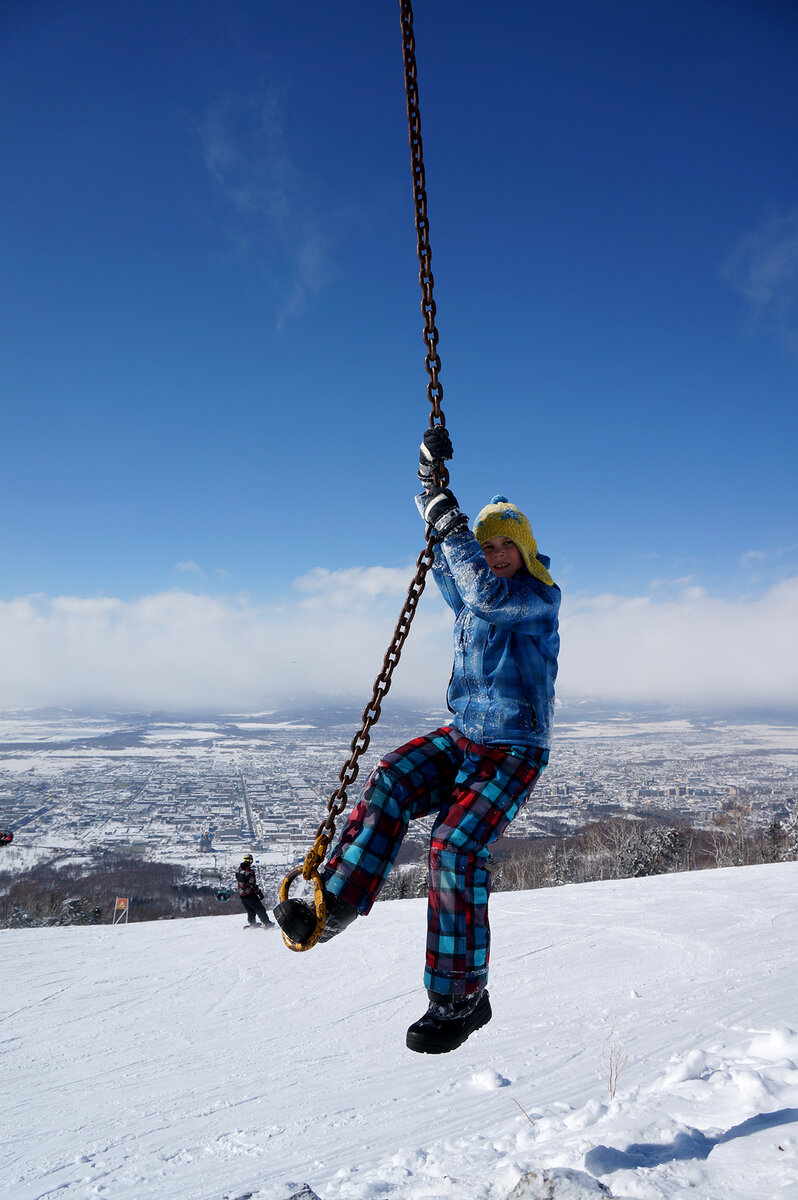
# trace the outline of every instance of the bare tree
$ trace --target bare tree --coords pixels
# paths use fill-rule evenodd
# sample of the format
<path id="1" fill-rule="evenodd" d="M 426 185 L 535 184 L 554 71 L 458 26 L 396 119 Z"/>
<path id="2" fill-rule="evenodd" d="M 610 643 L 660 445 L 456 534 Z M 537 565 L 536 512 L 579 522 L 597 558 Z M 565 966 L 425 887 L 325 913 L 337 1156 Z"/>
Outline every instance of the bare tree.
<path id="1" fill-rule="evenodd" d="M 720 867 L 746 865 L 753 860 L 752 847 L 755 838 L 750 819 L 751 807 L 738 800 L 728 805 L 714 817 L 712 833 L 712 848 L 715 866 Z"/>
<path id="2" fill-rule="evenodd" d="M 798 801 L 793 801 L 789 807 L 787 816 L 781 824 L 783 838 L 782 857 L 784 861 L 793 861 L 798 860 Z"/>

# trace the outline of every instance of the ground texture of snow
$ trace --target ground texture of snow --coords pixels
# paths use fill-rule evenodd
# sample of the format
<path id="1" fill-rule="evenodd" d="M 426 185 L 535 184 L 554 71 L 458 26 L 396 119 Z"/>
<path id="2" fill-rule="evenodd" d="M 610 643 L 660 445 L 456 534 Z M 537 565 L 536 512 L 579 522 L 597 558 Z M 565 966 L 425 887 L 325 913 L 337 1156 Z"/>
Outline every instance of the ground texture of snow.
<path id="1" fill-rule="evenodd" d="M 426 1007 L 421 982 L 426 905 L 418 900 L 380 904 L 339 939 L 298 956 L 285 949 L 276 931 L 243 931 L 241 916 L 106 927 L 0 931 L 0 1192 L 9 1199 L 108 1197 L 114 1200 L 284 1200 L 306 1183 L 324 1200 L 506 1200 L 525 1172 L 559 1169 L 562 1182 L 592 1176 L 625 1200 L 798 1200 L 798 864 L 780 864 L 493 896 L 492 1021 L 458 1051 L 442 1057 L 415 1056 L 404 1048 L 405 1029 Z"/>

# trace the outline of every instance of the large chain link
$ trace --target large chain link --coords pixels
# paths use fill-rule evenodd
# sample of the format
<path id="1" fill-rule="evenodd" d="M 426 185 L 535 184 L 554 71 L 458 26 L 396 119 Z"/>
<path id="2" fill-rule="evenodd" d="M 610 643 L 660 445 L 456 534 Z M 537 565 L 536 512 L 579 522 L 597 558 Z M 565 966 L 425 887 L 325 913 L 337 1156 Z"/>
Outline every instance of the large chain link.
<path id="1" fill-rule="evenodd" d="M 302 864 L 288 873 L 280 888 L 280 902 L 286 900 L 291 883 L 300 875 L 313 882 L 317 927 L 305 942 L 294 942 L 283 932 L 283 940 L 289 948 L 299 951 L 310 949 L 320 939 L 326 920 L 326 909 L 318 870 L 334 837 L 336 818 L 346 809 L 348 788 L 355 782 L 359 772 L 359 759 L 369 746 L 371 729 L 380 718 L 382 702 L 389 690 L 393 672 L 399 661 L 433 558 L 434 531 L 428 526 L 425 545 L 416 562 L 416 572 L 412 580 L 380 673 L 375 681 L 371 698 L 363 710 L 361 727 L 352 739 L 349 757 L 339 773 L 339 784 L 327 801 L 327 815 L 317 829 L 314 845 Z M 445 426 L 445 417 L 441 407 L 443 389 L 439 379 L 440 363 L 430 244 L 413 25 L 411 0 L 400 0 L 402 39 L 419 270 L 419 281 L 422 293 L 421 310 L 424 319 L 425 365 L 429 378 L 427 394 L 431 407 L 429 424 Z M 436 467 L 435 482 L 440 486 L 447 486 L 450 477 L 442 462 Z"/>

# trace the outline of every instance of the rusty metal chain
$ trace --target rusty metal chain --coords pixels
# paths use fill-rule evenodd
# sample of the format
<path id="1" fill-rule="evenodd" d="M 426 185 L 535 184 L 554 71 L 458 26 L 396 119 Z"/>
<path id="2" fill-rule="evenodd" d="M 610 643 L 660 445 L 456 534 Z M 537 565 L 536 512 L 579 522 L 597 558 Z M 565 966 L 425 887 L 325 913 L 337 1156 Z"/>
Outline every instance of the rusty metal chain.
<path id="1" fill-rule="evenodd" d="M 328 814 L 316 831 L 317 845 L 323 840 L 325 850 L 334 836 L 335 828 L 335 818 L 343 812 L 347 803 L 347 789 L 357 778 L 359 771 L 359 759 L 369 746 L 371 729 L 379 720 L 381 713 L 381 705 L 390 688 L 393 671 L 399 661 L 420 598 L 426 584 L 426 576 L 433 559 L 434 531 L 428 530 L 426 544 L 416 560 L 416 573 L 412 580 L 389 647 L 385 655 L 381 671 L 374 683 L 372 695 L 363 711 L 361 727 L 352 739 L 349 757 L 339 773 L 339 786 L 328 799 Z"/>
<path id="2" fill-rule="evenodd" d="M 437 311 L 433 295 L 434 279 L 432 271 L 425 175 L 416 64 L 412 6 L 409 0 L 400 0 L 402 38 L 413 191 L 414 210 L 419 266 L 419 282 L 422 294 L 421 310 L 424 321 L 423 335 L 426 347 L 425 366 L 429 376 L 427 395 L 431 406 L 430 427 L 438 423 L 445 426 L 445 418 L 441 408 L 443 389 L 438 377 L 441 365 L 437 347 L 439 334 L 435 323 Z M 449 476 L 439 481 L 445 486 Z"/>
<path id="3" fill-rule="evenodd" d="M 398 663 L 433 559 L 434 530 L 428 525 L 425 544 L 416 561 L 416 572 L 412 580 L 380 673 L 375 681 L 371 698 L 363 710 L 361 727 L 352 739 L 349 757 L 339 773 L 339 784 L 327 801 L 327 815 L 318 827 L 314 845 L 303 863 L 288 873 L 280 889 L 280 901 L 285 900 L 291 883 L 300 873 L 314 884 L 317 927 L 305 943 L 294 943 L 283 933 L 285 944 L 295 950 L 307 950 L 318 941 L 324 928 L 326 912 L 318 869 L 335 834 L 335 820 L 347 808 L 347 791 L 359 774 L 359 759 L 369 746 L 371 730 L 380 718 L 382 702 L 389 690 L 394 669 Z M 412 7 L 409 0 L 400 0 L 402 39 L 413 188 L 413 196 L 419 267 L 419 281 L 422 293 L 421 310 L 424 319 L 425 365 L 429 378 L 427 394 L 431 407 L 429 425 L 445 426 L 445 417 L 441 407 L 443 388 L 438 377 L 441 364 L 438 352 L 438 331 L 435 323 L 436 307 L 433 295 L 434 279 L 431 268 L 431 254 L 421 131 Z M 447 486 L 450 478 L 444 463 L 436 464 L 434 479 L 439 486 Z"/>

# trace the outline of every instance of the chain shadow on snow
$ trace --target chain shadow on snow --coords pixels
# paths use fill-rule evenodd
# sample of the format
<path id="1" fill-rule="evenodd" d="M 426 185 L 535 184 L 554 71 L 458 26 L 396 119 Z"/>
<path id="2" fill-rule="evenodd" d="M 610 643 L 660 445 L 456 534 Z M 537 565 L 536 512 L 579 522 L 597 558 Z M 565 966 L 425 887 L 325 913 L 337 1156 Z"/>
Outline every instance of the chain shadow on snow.
<path id="1" fill-rule="evenodd" d="M 733 1127 L 717 1137 L 708 1137 L 699 1130 L 690 1128 L 679 1133 L 671 1143 L 648 1143 L 632 1144 L 625 1150 L 604 1146 L 596 1146 L 585 1155 L 584 1165 L 595 1177 L 625 1169 L 650 1168 L 674 1161 L 694 1159 L 705 1160 L 716 1147 L 725 1143 L 783 1125 L 798 1122 L 798 1108 L 786 1108 L 769 1113 L 756 1115 Z"/>

